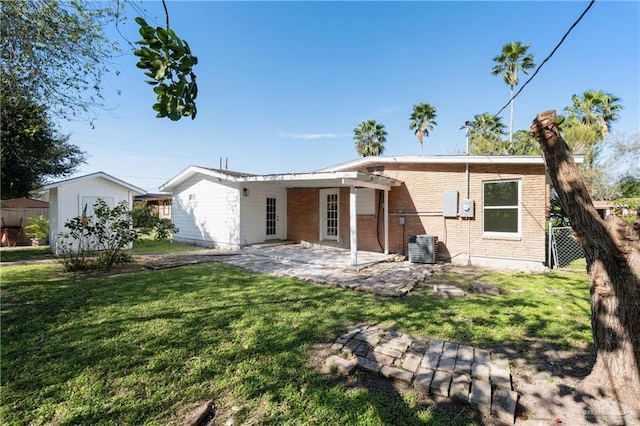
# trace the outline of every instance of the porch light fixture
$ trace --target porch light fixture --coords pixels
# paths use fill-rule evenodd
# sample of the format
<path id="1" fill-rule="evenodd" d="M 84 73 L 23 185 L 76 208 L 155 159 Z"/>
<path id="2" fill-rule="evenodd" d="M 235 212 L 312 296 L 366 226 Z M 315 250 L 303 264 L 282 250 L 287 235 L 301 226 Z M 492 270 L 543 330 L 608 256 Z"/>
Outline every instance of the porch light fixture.
<path id="1" fill-rule="evenodd" d="M 243 196 L 248 197 L 249 193 L 249 192 L 248 188 L 243 188 Z"/>

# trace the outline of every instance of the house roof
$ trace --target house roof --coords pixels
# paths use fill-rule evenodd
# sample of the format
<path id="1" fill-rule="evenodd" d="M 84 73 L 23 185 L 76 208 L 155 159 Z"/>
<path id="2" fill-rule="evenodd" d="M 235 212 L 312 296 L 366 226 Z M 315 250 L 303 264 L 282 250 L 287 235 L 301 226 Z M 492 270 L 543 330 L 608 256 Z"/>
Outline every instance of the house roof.
<path id="1" fill-rule="evenodd" d="M 2 200 L 0 204 L 2 208 L 49 208 L 49 203 L 45 201 L 37 200 L 25 197 L 3 200 Z"/>
<path id="2" fill-rule="evenodd" d="M 172 198 L 172 194 L 168 193 L 145 193 L 147 194 L 137 195 L 134 197 L 134 201 L 156 201 L 171 200 Z"/>
<path id="3" fill-rule="evenodd" d="M 242 183 L 267 183 L 278 184 L 290 187 L 314 187 L 331 185 L 336 186 L 354 186 L 378 189 L 389 189 L 393 186 L 401 186 L 401 181 L 389 177 L 355 171 L 331 172 L 297 173 L 258 175 L 253 175 L 225 170 L 207 168 L 196 166 L 190 166 L 160 187 L 161 191 L 169 191 L 194 176 L 201 175 L 227 182 Z"/>
<path id="4" fill-rule="evenodd" d="M 534 155 L 522 156 L 501 156 L 463 155 L 434 155 L 432 156 L 369 156 L 321 169 L 316 172 L 326 172 L 350 170 L 366 167 L 371 167 L 380 166 L 388 164 L 510 164 L 545 165 L 541 156 Z M 576 155 L 575 158 L 576 163 L 581 164 L 584 160 L 584 155 Z"/>
<path id="5" fill-rule="evenodd" d="M 59 187 L 89 179 L 96 178 L 102 178 L 124 187 L 128 189 L 133 192 L 140 194 L 144 194 L 147 192 L 143 189 L 138 187 L 121 180 L 101 171 L 98 172 L 82 176 L 59 181 L 45 185 L 42 189 L 48 190 Z"/>

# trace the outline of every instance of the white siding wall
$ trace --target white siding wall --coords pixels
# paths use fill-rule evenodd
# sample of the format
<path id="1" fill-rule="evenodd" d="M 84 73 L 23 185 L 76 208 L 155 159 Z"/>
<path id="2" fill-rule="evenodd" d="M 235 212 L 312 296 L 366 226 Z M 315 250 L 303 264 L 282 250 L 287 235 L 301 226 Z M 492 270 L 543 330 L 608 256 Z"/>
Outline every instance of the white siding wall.
<path id="1" fill-rule="evenodd" d="M 241 196 L 241 220 L 240 241 L 242 245 L 260 243 L 264 242 L 267 239 L 266 232 L 266 197 L 273 197 L 277 199 L 276 208 L 276 214 L 278 218 L 277 225 L 277 234 L 268 238 L 285 240 L 287 236 L 287 223 L 286 212 L 287 196 L 286 189 L 274 184 L 254 184 L 242 186 L 248 189 L 248 196 Z"/>
<path id="2" fill-rule="evenodd" d="M 82 214 L 83 207 L 82 203 L 83 197 L 92 197 L 113 200 L 113 206 L 123 201 L 127 202 L 130 209 L 133 203 L 133 194 L 129 189 L 109 180 L 99 177 L 89 178 L 63 184 L 50 190 L 50 234 L 51 232 L 50 244 L 52 248 L 57 247 L 57 233 L 65 231 L 65 223 L 69 220 Z"/>
<path id="3" fill-rule="evenodd" d="M 173 222 L 180 229 L 174 236 L 174 241 L 214 247 L 237 249 L 240 243 L 240 233 L 239 188 L 225 185 L 212 178 L 206 179 L 195 177 L 185 182 L 173 191 Z"/>

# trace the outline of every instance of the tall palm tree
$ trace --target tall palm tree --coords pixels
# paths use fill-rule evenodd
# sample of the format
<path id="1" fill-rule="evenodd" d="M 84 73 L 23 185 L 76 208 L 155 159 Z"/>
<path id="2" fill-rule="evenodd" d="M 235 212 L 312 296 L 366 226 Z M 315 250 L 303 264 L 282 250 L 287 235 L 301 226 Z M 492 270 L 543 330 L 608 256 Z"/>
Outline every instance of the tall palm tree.
<path id="1" fill-rule="evenodd" d="M 511 96 L 510 106 L 509 144 L 512 144 L 513 126 L 514 100 L 513 101 L 514 88 L 519 82 L 519 73 L 522 72 L 526 75 L 529 75 L 528 70 L 535 67 L 534 59 L 533 55 L 527 54 L 530 45 L 524 45 L 520 42 L 514 42 L 504 45 L 500 54 L 492 59 L 496 64 L 492 69 L 491 74 L 495 76 L 502 75 L 506 84 L 510 86 L 510 98 Z"/>
<path id="2" fill-rule="evenodd" d="M 376 156 L 381 155 L 384 151 L 384 144 L 386 140 L 387 133 L 383 125 L 378 123 L 374 120 L 362 121 L 354 130 L 354 135 L 355 147 L 358 154 L 363 157 L 370 156 Z"/>
<path id="3" fill-rule="evenodd" d="M 580 96 L 574 94 L 572 97 L 572 106 L 564 108 L 568 115 L 568 119 L 574 122 L 577 121 L 581 123 L 586 127 L 590 127 L 596 125 L 599 127 L 598 132 L 600 137 L 605 140 L 611 128 L 611 124 L 619 118 L 618 113 L 624 107 L 619 103 L 620 99 L 613 95 L 600 90 L 594 91 L 587 90 Z"/>
<path id="4" fill-rule="evenodd" d="M 415 134 L 419 141 L 420 145 L 420 155 L 423 155 L 423 142 L 424 138 L 429 136 L 429 131 L 432 131 L 437 124 L 435 121 L 436 115 L 436 108 L 427 103 L 422 103 L 413 106 L 413 111 L 411 115 L 409 129 L 411 130 L 415 130 Z"/>
<path id="5" fill-rule="evenodd" d="M 502 119 L 498 116 L 484 112 L 486 113 L 474 115 L 474 120 L 469 123 L 470 150 L 472 154 L 499 155 L 507 154 L 508 149 L 502 141 L 502 137 L 505 133 L 505 126 L 502 122 Z"/>

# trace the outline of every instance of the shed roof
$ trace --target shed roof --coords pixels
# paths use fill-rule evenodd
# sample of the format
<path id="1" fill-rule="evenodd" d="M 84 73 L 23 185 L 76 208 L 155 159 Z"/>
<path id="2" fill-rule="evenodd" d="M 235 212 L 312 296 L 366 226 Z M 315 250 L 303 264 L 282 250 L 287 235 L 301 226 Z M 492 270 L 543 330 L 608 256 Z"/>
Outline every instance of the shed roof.
<path id="1" fill-rule="evenodd" d="M 102 178 L 124 187 L 128 189 L 133 192 L 140 194 L 144 194 L 147 192 L 143 189 L 138 187 L 121 180 L 101 171 L 95 173 L 63 180 L 45 185 L 42 189 L 48 190 L 59 187 L 89 179 L 96 178 Z"/>
<path id="2" fill-rule="evenodd" d="M 171 200 L 172 198 L 172 194 L 168 193 L 145 193 L 147 194 L 137 195 L 134 197 L 134 201 L 158 201 Z"/>
<path id="3" fill-rule="evenodd" d="M 49 208 L 49 203 L 45 201 L 37 200 L 26 197 L 17 198 L 4 200 L 0 202 L 1 207 L 8 208 Z"/>

